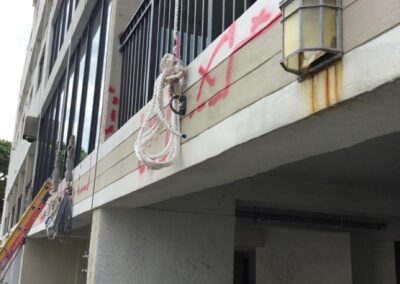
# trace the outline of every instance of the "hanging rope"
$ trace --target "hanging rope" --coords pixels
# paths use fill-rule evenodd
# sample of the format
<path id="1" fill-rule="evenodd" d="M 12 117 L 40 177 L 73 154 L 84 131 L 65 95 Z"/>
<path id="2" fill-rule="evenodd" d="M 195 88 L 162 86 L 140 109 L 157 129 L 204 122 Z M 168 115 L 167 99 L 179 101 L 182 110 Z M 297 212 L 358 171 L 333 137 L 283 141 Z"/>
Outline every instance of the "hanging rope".
<path id="1" fill-rule="evenodd" d="M 142 125 L 139 131 L 137 139 L 135 143 L 135 152 L 138 159 L 146 166 L 152 169 L 160 169 L 172 165 L 180 149 L 180 142 L 181 138 L 186 138 L 186 135 L 180 132 L 180 115 L 184 115 L 186 110 L 186 99 L 182 96 L 181 89 L 184 77 L 184 69 L 179 58 L 180 52 L 180 39 L 178 31 L 179 17 L 179 0 L 175 0 L 174 21 L 174 33 L 175 41 L 174 54 L 167 54 L 162 58 L 160 66 L 161 68 L 161 73 L 155 81 L 153 97 L 150 103 L 150 109 L 146 114 Z M 145 150 L 156 137 L 160 135 L 163 130 L 169 131 L 170 135 L 167 143 L 163 150 L 155 154 L 146 153 Z M 164 107 L 164 89 L 167 88 L 170 97 L 168 106 L 171 110 L 171 115 L 166 115 Z"/>
<path id="2" fill-rule="evenodd" d="M 46 203 L 45 209 L 43 211 L 43 215 L 45 219 L 46 232 L 49 239 L 55 239 L 57 235 L 63 235 L 72 229 L 72 191 L 71 184 L 73 179 L 72 176 L 73 163 L 75 154 L 75 137 L 71 136 L 67 150 L 65 178 L 67 184 L 65 189 L 59 191 L 58 187 L 60 176 L 60 168 L 61 168 L 59 156 L 59 152 L 56 153 L 55 166 L 53 173 L 53 180 L 55 185 Z"/>

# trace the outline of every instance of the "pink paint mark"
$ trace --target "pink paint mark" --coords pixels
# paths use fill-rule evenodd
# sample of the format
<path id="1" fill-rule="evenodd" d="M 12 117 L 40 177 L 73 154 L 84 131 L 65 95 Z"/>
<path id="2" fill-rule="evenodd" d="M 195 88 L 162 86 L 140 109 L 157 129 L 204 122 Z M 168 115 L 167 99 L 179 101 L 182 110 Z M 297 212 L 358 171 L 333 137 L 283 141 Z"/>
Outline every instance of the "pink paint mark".
<path id="1" fill-rule="evenodd" d="M 140 176 L 141 175 L 145 173 L 148 168 L 141 162 L 139 160 L 137 166 L 138 168 Z"/>
<path id="2" fill-rule="evenodd" d="M 195 114 L 195 113 L 199 113 L 204 110 L 206 106 L 206 102 L 201 103 L 195 110 L 194 110 L 189 114 L 189 118 L 192 119 Z"/>
<path id="3" fill-rule="evenodd" d="M 164 155 L 157 160 L 160 162 L 162 162 L 166 161 L 167 157 L 167 155 Z"/>
<path id="4" fill-rule="evenodd" d="M 216 81 L 215 77 L 210 74 L 207 74 L 207 73 L 203 66 L 200 65 L 199 68 L 198 72 L 199 72 L 201 76 L 205 79 L 210 86 L 211 86 L 215 85 L 215 81 Z"/>
<path id="5" fill-rule="evenodd" d="M 269 20 L 271 16 L 272 15 L 265 10 L 267 9 L 262 9 L 260 12 L 260 14 L 256 16 L 251 19 L 252 24 L 251 29 L 251 33 L 253 34 L 259 29 L 259 25 L 260 26 Z"/>
<path id="6" fill-rule="evenodd" d="M 116 121 L 116 111 L 114 108 L 111 112 L 111 121 L 114 122 Z"/>
<path id="7" fill-rule="evenodd" d="M 250 33 L 250 35 L 238 43 L 233 52 L 235 52 L 243 47 L 248 43 L 254 39 L 270 30 L 274 25 L 276 23 L 278 23 L 281 18 L 282 14 L 283 13 L 279 12 L 273 17 L 270 16 L 267 21 L 260 24 L 258 26 L 254 31 Z M 261 28 L 258 30 L 256 29 Z M 253 17 L 252 20 L 254 19 Z"/>
<path id="8" fill-rule="evenodd" d="M 113 96 L 112 103 L 114 105 L 118 105 L 119 101 L 119 97 L 117 96 Z"/>
<path id="9" fill-rule="evenodd" d="M 228 96 L 230 86 L 232 83 L 232 76 L 234 56 L 235 53 L 253 39 L 266 32 L 276 23 L 278 23 L 283 13 L 280 12 L 273 16 L 265 9 L 262 9 L 258 15 L 254 16 L 251 20 L 250 34 L 245 38 L 234 46 L 235 38 L 235 30 L 236 32 L 235 21 L 224 34 L 213 51 L 206 68 L 200 65 L 199 73 L 202 77 L 197 98 L 198 101 L 203 93 L 204 83 L 208 83 L 212 87 L 215 83 L 215 78 L 210 74 L 210 70 L 213 60 L 224 44 L 228 42 L 232 52 L 228 55 L 225 79 L 225 87 L 207 102 L 207 106 L 211 107 L 217 104 Z M 188 115 L 191 120 L 195 114 L 203 110 L 206 104 L 202 103 L 193 111 Z"/>
<path id="10" fill-rule="evenodd" d="M 145 117 L 145 113 L 143 111 L 140 115 L 140 119 L 141 125 L 143 125 Z"/>
<path id="11" fill-rule="evenodd" d="M 108 126 L 105 130 L 105 133 L 106 135 L 111 134 L 114 132 L 114 125 L 112 125 Z"/>
<path id="12" fill-rule="evenodd" d="M 197 101 L 199 101 L 202 95 L 204 86 L 204 83 L 207 82 L 206 75 L 209 74 L 211 67 L 212 63 L 213 63 L 216 56 L 219 52 L 222 47 L 227 43 L 229 44 L 229 47 L 233 46 L 235 33 L 235 21 L 223 34 L 220 40 L 217 44 L 217 45 L 213 51 L 206 68 L 202 67 L 202 79 L 200 83 L 198 95 L 197 93 Z"/>
<path id="13" fill-rule="evenodd" d="M 116 89 L 112 86 L 109 86 L 108 91 L 109 93 L 114 94 L 116 93 Z"/>

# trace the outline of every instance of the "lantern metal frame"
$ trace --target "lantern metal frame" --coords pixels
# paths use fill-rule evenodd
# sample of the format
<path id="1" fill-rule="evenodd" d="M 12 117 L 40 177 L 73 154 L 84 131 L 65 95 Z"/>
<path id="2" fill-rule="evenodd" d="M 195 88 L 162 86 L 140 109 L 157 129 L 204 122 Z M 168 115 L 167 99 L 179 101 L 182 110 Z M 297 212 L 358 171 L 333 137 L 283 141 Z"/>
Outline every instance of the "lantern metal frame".
<path id="1" fill-rule="evenodd" d="M 339 59 L 343 56 L 343 38 L 342 15 L 342 0 L 336 0 L 336 5 L 331 5 L 326 3 L 326 0 L 318 0 L 318 4 L 312 5 L 304 5 L 305 0 L 284 0 L 280 2 L 279 6 L 284 15 L 281 21 L 283 31 L 282 34 L 282 59 L 280 63 L 285 70 L 298 75 L 300 81 L 306 77 L 314 74 Z M 303 48 L 304 29 L 303 24 L 303 10 L 307 9 L 319 9 L 319 14 L 320 36 L 319 45 L 314 48 Z M 298 49 L 288 55 L 285 56 L 284 52 L 285 44 L 285 20 L 296 13 L 299 13 L 299 42 Z M 326 52 L 325 56 L 318 62 L 316 64 L 305 70 L 299 67 L 298 70 L 289 68 L 285 64 L 286 61 L 293 56 L 299 56 L 299 53 L 309 52 L 312 51 L 321 51 Z M 336 48 L 330 48 L 324 47 L 324 8 L 327 8 L 336 10 L 336 38 L 337 44 Z M 299 6 L 287 15 L 285 15 L 285 8 L 295 1 L 299 1 Z"/>

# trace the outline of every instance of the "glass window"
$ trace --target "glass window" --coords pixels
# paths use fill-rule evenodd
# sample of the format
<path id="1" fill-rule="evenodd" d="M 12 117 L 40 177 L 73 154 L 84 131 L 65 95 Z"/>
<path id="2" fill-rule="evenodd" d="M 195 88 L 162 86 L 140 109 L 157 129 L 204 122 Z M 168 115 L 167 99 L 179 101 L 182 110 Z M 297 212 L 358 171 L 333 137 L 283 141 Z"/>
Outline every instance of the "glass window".
<path id="1" fill-rule="evenodd" d="M 84 159 L 91 150 L 90 143 L 92 119 L 93 117 L 93 112 L 98 110 L 93 109 L 95 97 L 95 93 L 96 75 L 98 58 L 100 37 L 100 15 L 101 17 L 100 10 L 96 16 L 90 31 L 91 37 L 90 42 L 91 50 L 90 54 L 89 71 L 87 85 L 87 90 L 85 108 L 84 115 L 82 136 L 81 151 L 81 155 L 80 160 Z"/>
<path id="2" fill-rule="evenodd" d="M 99 107 L 96 130 L 95 143 L 95 147 L 98 145 L 100 132 L 101 128 L 101 119 L 100 115 L 102 114 L 102 109 L 104 93 L 105 85 L 105 78 L 106 62 L 108 46 L 109 28 L 110 24 L 111 12 L 111 2 L 110 0 L 107 6 L 107 17 L 106 21 L 107 21 L 105 28 L 105 34 L 104 49 L 103 58 L 102 75 L 99 100 Z"/>
<path id="3" fill-rule="evenodd" d="M 82 98 L 82 94 L 84 75 L 85 68 L 86 54 L 86 48 L 87 42 L 85 39 L 84 41 L 81 45 L 81 46 L 78 69 L 78 76 L 77 87 L 76 92 L 75 105 L 74 109 L 75 111 L 72 128 L 72 133 L 76 138 L 78 135 L 78 126 L 80 113 L 80 109 Z"/>

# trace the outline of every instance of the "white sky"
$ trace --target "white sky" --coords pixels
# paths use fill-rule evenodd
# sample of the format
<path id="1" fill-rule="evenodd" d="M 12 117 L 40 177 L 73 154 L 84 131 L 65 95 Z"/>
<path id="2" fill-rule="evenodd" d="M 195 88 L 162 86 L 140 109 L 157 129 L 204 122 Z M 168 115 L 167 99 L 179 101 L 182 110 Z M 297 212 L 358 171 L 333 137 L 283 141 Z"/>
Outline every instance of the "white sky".
<path id="1" fill-rule="evenodd" d="M 33 0 L 13 0 L 9 1 L 2 1 L 0 12 L 0 84 L 1 88 L 0 97 L 0 139 L 12 140 L 13 136 L 19 94 L 20 84 L 26 52 L 30 35 L 34 10 L 32 4 Z"/>

